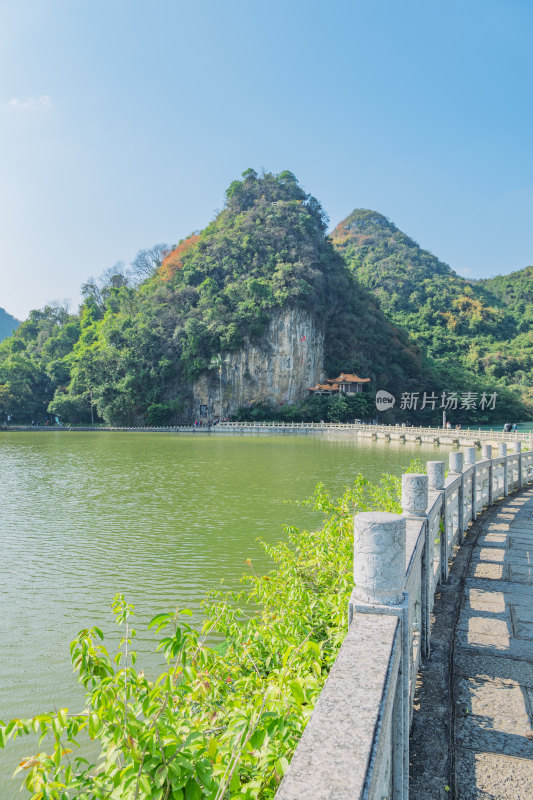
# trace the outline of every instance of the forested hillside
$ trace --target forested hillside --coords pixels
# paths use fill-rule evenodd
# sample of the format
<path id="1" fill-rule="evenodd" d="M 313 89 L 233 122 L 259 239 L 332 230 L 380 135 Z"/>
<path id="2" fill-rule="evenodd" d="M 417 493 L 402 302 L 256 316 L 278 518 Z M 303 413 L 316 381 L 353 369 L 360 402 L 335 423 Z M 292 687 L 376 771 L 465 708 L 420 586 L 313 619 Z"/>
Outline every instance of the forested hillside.
<path id="1" fill-rule="evenodd" d="M 139 254 L 131 269 L 108 269 L 101 280 L 89 279 L 82 289 L 84 300 L 77 314 L 57 305 L 33 311 L 11 337 L 0 343 L 0 417 L 10 414 L 14 422 L 42 422 L 50 414 L 66 422 L 102 421 L 118 424 L 168 424 L 190 421 L 193 388 L 198 378 L 212 373 L 214 358 L 260 344 L 273 315 L 290 309 L 314 319 L 324 334 L 324 374 L 332 377 L 345 371 L 372 378 L 372 389 L 384 388 L 398 397 L 409 392 L 499 392 L 498 414 L 523 419 L 525 407 L 504 387 L 516 385 L 524 392 L 531 372 L 530 274 L 472 284 L 461 278 L 374 212 L 356 211 L 328 237 L 324 213 L 318 201 L 302 190 L 292 172 L 260 175 L 249 170 L 228 188 L 224 210 L 201 232 L 192 234 L 172 249 L 160 244 Z M 243 416 L 341 420 L 374 414 L 371 394 L 348 403 L 345 398 L 302 397 L 301 407 L 270 407 L 269 400 L 240 410 Z M 397 403 L 396 418 L 438 423 L 441 413 L 438 402 L 432 415 L 409 406 L 401 414 Z M 489 421 L 487 414 L 458 408 L 453 421 L 474 423 Z"/>
<path id="2" fill-rule="evenodd" d="M 11 335 L 15 329 L 19 326 L 20 322 L 2 308 L 0 308 L 0 341 L 5 338 Z"/>
<path id="3" fill-rule="evenodd" d="M 337 226 L 331 236 L 335 247 L 360 281 L 375 294 L 389 319 L 406 330 L 437 364 L 446 369 L 455 364 L 462 365 L 475 380 L 492 380 L 519 393 L 529 405 L 533 405 L 533 340 L 532 267 L 508 275 L 480 281 L 470 281 L 458 275 L 446 265 L 403 233 L 390 221 L 376 212 L 358 208 Z"/>
<path id="4" fill-rule="evenodd" d="M 533 323 L 533 267 L 529 266 L 521 270 L 502 276 L 479 280 L 475 284 L 477 292 L 489 302 L 494 305 L 509 312 L 517 322 L 517 332 L 524 333 L 532 329 Z"/>
<path id="5" fill-rule="evenodd" d="M 260 340 L 273 310 L 298 307 L 319 318 L 325 329 L 325 371 L 331 375 L 350 370 L 374 378 L 375 382 L 397 392 L 431 384 L 433 379 L 420 349 L 383 316 L 372 297 L 356 280 L 327 237 L 325 217 L 317 200 L 303 191 L 290 171 L 259 176 L 251 169 L 228 188 L 225 208 L 206 229 L 183 240 L 141 284 L 135 286 L 124 272 L 109 273 L 104 284 L 91 280 L 83 287 L 85 299 L 78 315 L 56 306 L 32 312 L 13 337 L 0 344 L 0 412 L 11 413 L 15 420 L 42 420 L 48 411 L 67 421 L 89 421 L 93 417 L 120 424 L 159 423 L 182 420 L 193 381 L 207 368 L 216 354 L 240 349 L 246 341 Z"/>

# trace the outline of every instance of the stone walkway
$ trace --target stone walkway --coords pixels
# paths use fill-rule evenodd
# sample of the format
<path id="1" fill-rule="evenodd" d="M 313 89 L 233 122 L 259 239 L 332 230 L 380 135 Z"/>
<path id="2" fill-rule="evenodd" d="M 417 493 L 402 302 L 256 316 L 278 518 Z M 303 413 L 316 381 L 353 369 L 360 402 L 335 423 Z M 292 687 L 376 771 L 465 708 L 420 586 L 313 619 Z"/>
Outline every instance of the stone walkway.
<path id="1" fill-rule="evenodd" d="M 435 641 L 432 634 L 432 654 L 422 670 L 418 690 L 419 704 L 414 717 L 412 740 L 411 800 L 430 800 L 447 797 L 457 800 L 533 800 L 533 488 L 508 497 L 476 523 L 467 536 L 465 545 L 458 550 L 448 584 L 442 589 L 435 608 Z M 423 767 L 420 759 L 430 759 Z"/>

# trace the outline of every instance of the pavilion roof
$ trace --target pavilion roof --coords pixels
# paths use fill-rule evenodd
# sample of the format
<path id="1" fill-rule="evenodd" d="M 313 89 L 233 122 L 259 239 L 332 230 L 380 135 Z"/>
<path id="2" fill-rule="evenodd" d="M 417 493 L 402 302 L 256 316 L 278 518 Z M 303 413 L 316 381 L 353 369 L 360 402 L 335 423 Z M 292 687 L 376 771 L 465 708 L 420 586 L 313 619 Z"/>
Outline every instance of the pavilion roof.
<path id="1" fill-rule="evenodd" d="M 354 374 L 341 373 L 341 375 L 334 379 L 326 379 L 328 383 L 336 384 L 345 383 L 365 383 L 370 381 L 370 378 L 361 378 Z"/>
<path id="2" fill-rule="evenodd" d="M 313 387 L 308 388 L 309 391 L 334 391 L 339 389 L 338 384 L 334 383 L 327 383 L 325 384 L 317 384 Z"/>

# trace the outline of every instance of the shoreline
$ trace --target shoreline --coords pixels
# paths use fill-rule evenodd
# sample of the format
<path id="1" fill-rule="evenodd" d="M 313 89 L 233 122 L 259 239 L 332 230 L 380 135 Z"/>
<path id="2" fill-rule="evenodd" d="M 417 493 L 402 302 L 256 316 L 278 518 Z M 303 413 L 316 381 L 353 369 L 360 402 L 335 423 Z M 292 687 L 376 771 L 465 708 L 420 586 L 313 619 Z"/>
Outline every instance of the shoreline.
<path id="1" fill-rule="evenodd" d="M 497 442 L 521 442 L 533 448 L 533 430 L 509 432 L 479 429 L 449 429 L 395 425 L 374 425 L 339 423 L 242 423 L 231 422 L 205 426 L 156 426 L 136 427 L 114 426 L 75 426 L 71 425 L 49 426 L 13 425 L 1 427 L 1 433 L 14 432 L 118 432 L 226 435 L 333 435 L 353 438 L 424 443 L 438 445 L 466 446 L 471 445 L 481 447 L 482 443 Z"/>

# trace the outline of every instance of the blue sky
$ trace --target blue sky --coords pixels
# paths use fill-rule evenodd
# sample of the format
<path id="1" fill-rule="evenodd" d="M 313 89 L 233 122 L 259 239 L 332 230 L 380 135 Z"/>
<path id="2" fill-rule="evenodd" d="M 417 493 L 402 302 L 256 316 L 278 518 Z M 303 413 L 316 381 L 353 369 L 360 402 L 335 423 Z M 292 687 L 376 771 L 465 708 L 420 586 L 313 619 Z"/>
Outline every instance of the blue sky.
<path id="1" fill-rule="evenodd" d="M 511 271 L 533 263 L 532 61 L 533 5 L 529 0 L 381 0 L 329 0 L 46 0 L 0 0 L 0 305 L 20 318 L 49 301 L 69 299 L 76 308 L 81 282 L 121 260 L 129 262 L 139 249 L 161 241 L 170 243 L 205 225 L 223 205 L 225 188 L 247 168 L 293 171 L 302 185 L 320 200 L 334 225 L 357 207 L 373 208 L 391 218 L 400 228 L 463 274 L 477 278 Z"/>

